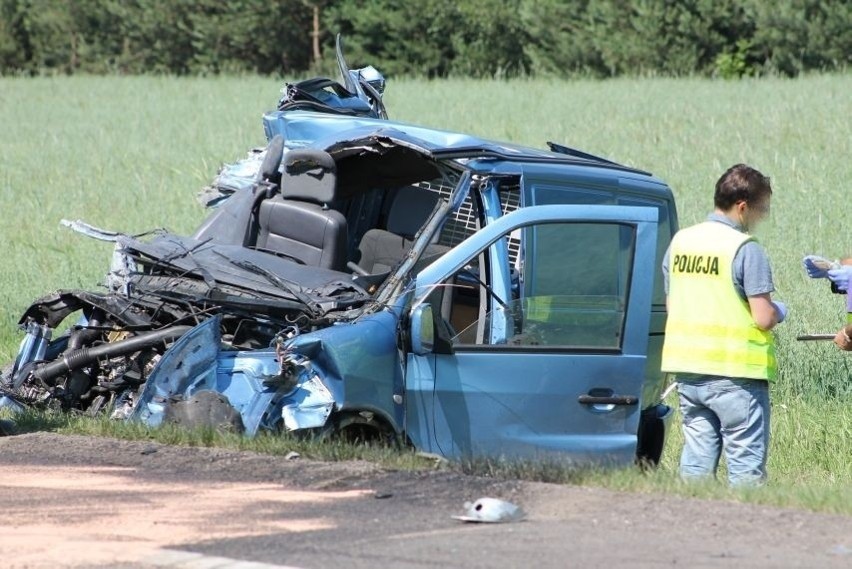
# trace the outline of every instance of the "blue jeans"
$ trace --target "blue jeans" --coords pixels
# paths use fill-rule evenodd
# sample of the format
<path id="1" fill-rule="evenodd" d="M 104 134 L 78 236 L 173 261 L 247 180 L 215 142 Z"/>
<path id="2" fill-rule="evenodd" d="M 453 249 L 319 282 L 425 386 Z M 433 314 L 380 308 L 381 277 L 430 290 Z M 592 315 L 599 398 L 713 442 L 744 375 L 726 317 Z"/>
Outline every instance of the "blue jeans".
<path id="1" fill-rule="evenodd" d="M 712 376 L 692 376 L 677 383 L 683 420 L 684 447 L 681 455 L 680 470 L 681 477 L 686 480 L 715 477 L 721 453 L 724 447 L 730 486 L 761 485 L 767 478 L 766 468 L 770 431 L 770 411 L 768 382 L 761 380 L 737 379 Z"/>

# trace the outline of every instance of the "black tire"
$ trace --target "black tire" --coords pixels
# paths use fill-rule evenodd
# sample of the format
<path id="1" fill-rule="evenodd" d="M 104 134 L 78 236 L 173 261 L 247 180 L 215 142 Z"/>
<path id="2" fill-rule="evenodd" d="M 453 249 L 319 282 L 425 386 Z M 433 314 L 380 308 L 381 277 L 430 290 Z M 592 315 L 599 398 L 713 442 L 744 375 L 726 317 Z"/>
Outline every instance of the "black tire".
<path id="1" fill-rule="evenodd" d="M 387 423 L 371 412 L 361 411 L 363 412 L 346 412 L 337 414 L 331 418 L 330 422 L 332 427 L 329 438 L 333 440 L 338 440 L 353 444 L 399 448 L 400 444 L 399 436 Z"/>

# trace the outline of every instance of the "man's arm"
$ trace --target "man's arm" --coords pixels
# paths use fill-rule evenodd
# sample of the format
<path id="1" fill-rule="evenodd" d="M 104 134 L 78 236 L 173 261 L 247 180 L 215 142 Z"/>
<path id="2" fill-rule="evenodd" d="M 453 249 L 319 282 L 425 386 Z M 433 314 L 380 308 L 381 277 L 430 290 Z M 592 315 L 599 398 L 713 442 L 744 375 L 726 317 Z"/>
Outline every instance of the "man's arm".
<path id="1" fill-rule="evenodd" d="M 770 330 L 780 322 L 780 316 L 771 300 L 770 293 L 765 293 L 748 297 L 748 301 L 752 317 L 756 325 L 762 330 L 766 331 Z"/>
<path id="2" fill-rule="evenodd" d="M 762 247 L 753 240 L 743 245 L 735 258 L 734 265 L 735 281 L 740 274 L 742 289 L 748 301 L 751 314 L 754 321 L 758 328 L 766 331 L 770 330 L 784 318 L 779 309 L 772 301 L 771 294 L 775 289 L 768 257 Z"/>

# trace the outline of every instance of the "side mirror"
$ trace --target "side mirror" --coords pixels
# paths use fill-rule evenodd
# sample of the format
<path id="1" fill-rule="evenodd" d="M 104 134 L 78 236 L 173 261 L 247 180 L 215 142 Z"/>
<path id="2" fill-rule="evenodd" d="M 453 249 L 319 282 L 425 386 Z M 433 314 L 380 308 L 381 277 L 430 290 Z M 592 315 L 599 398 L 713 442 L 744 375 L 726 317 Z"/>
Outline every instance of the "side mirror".
<path id="1" fill-rule="evenodd" d="M 409 321 L 410 323 L 410 335 L 412 352 L 417 355 L 425 355 L 432 352 L 434 345 L 434 326 L 433 313 L 431 305 L 427 303 L 422 303 L 412 310 Z"/>
<path id="2" fill-rule="evenodd" d="M 452 338 L 455 334 L 442 317 L 435 318 L 432 307 L 429 303 L 422 303 L 412 310 L 409 318 L 410 326 L 409 335 L 411 340 L 412 352 L 418 355 L 425 355 L 430 353 L 441 354 L 454 354 L 454 348 Z"/>

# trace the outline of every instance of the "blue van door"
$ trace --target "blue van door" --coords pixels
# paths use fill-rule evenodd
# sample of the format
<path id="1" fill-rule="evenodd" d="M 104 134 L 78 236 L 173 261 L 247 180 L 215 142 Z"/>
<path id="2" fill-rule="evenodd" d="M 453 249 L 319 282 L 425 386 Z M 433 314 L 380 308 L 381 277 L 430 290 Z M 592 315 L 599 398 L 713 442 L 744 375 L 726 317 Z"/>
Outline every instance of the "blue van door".
<path id="1" fill-rule="evenodd" d="M 656 257 L 657 209 L 649 207 L 550 205 L 523 208 L 503 217 L 478 232 L 419 274 L 413 307 L 430 306 L 436 337 L 432 350 L 408 354 L 406 374 L 406 430 L 416 446 L 452 458 L 483 456 L 569 459 L 573 463 L 626 464 L 634 461 L 646 359 Z"/>

